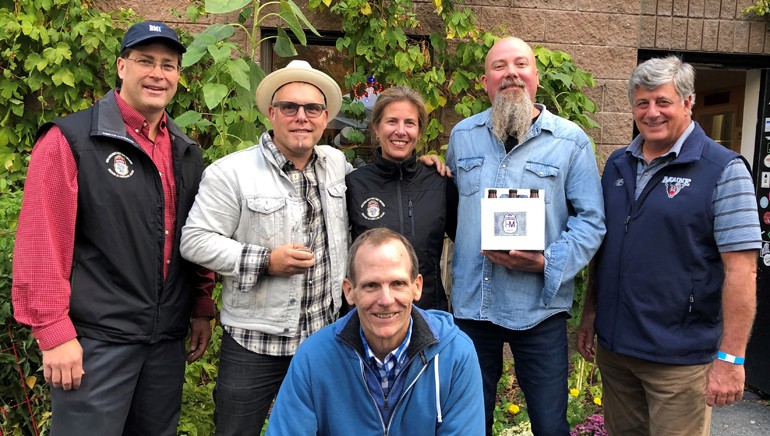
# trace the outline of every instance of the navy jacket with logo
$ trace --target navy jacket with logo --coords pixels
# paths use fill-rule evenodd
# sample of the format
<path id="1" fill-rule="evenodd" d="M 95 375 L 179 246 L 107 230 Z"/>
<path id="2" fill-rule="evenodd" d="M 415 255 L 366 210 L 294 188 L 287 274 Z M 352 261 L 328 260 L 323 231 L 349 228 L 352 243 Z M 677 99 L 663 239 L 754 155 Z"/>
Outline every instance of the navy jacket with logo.
<path id="1" fill-rule="evenodd" d="M 92 107 L 44 125 L 38 133 L 39 137 L 54 125 L 58 126 L 69 143 L 78 167 L 78 206 L 71 283 L 70 315 L 78 335 L 109 342 L 127 343 L 148 342 L 184 338 L 187 333 L 193 302 L 200 278 L 197 266 L 181 258 L 178 243 L 174 247 L 167 279 L 163 277 L 164 241 L 165 237 L 163 188 L 157 169 L 150 158 L 128 134 L 114 95 L 112 90 Z M 177 192 L 175 240 L 179 240 L 189 210 L 193 203 L 204 167 L 199 147 L 167 117 L 167 126 L 172 142 L 172 154 Z"/>
<path id="2" fill-rule="evenodd" d="M 353 240 L 366 230 L 378 227 L 386 227 L 405 236 L 415 248 L 418 257 L 420 274 L 424 277 L 422 298 L 416 303 L 420 308 L 447 310 L 448 303 L 441 279 L 440 262 L 445 232 L 454 240 L 457 210 L 457 189 L 451 180 L 438 174 L 433 167 L 427 167 L 417 162 L 415 153 L 403 162 L 397 163 L 384 159 L 379 148 L 374 163 L 357 169 L 346 176 L 347 194 L 347 207 Z"/>
<path id="3" fill-rule="evenodd" d="M 602 178 L 606 215 L 607 234 L 597 257 L 597 306 L 595 326 L 601 346 L 611 351 L 650 361 L 671 364 L 701 364 L 711 362 L 715 357 L 722 331 L 721 292 L 724 278 L 723 265 L 714 237 L 713 192 L 724 168 L 739 155 L 708 138 L 698 124 L 683 144 L 680 154 L 668 165 L 655 174 L 635 202 L 637 160 L 624 148 L 613 153 L 608 160 Z"/>

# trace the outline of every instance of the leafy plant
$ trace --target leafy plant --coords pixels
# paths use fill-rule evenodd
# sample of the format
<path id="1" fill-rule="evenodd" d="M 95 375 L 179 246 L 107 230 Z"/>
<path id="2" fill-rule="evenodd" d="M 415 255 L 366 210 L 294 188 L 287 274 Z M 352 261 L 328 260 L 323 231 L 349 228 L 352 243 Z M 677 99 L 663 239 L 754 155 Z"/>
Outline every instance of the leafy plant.
<path id="1" fill-rule="evenodd" d="M 574 64 L 570 55 L 562 51 L 553 51 L 541 46 L 534 46 L 534 51 L 538 69 L 540 74 L 540 84 L 537 91 L 536 100 L 546 106 L 553 112 L 576 123 L 584 129 L 600 127 L 598 123 L 589 117 L 586 113 L 595 113 L 597 108 L 595 104 L 582 92 L 583 89 L 594 87 L 595 83 L 591 74 L 579 68 Z"/>
<path id="2" fill-rule="evenodd" d="M 28 329 L 12 321 L 10 289 L 12 253 L 24 175 L 38 126 L 50 120 L 89 107 L 118 83 L 115 65 L 124 29 L 140 19 L 133 11 L 99 12 L 81 0 L 0 0 L 0 141 L 0 314 L 6 322 L 0 337 L 0 433 L 14 435 L 35 433 L 30 415 L 34 415 L 36 430 L 46 434 L 50 421 L 48 390 L 43 381 L 40 352 Z M 439 152 L 447 121 L 480 112 L 490 105 L 480 84 L 485 54 L 498 37 L 477 28 L 473 11 L 456 6 L 454 1 L 434 0 L 434 13 L 442 27 L 426 35 L 410 1 L 310 0 L 311 7 L 341 17 L 345 34 L 337 42 L 337 48 L 352 58 L 355 67 L 345 80 L 348 88 L 374 75 L 383 83 L 407 85 L 423 93 L 432 114 L 421 152 Z M 234 24 L 213 24 L 197 36 L 179 32 L 188 50 L 183 59 L 184 70 L 176 97 L 167 110 L 203 147 L 207 162 L 253 144 L 269 123 L 256 108 L 253 94 L 265 73 L 255 62 L 261 25 L 281 25 L 275 36 L 275 52 L 282 56 L 296 54 L 292 40 L 305 44 L 305 30 L 318 34 L 292 0 L 211 0 L 188 7 L 187 16 L 193 23 L 206 14 L 237 12 Z M 591 75 L 574 67 L 566 53 L 535 48 L 541 75 L 540 99 L 556 112 L 582 123 L 580 115 L 596 110 L 582 94 L 582 86 L 593 86 Z M 221 326 L 215 324 L 211 347 L 200 361 L 187 366 L 179 434 L 209 435 L 213 427 L 213 402 L 211 396 L 216 370 Z M 517 396 L 501 406 L 502 417 L 518 426 L 527 421 L 523 398 Z M 348 98 L 345 103 L 346 112 L 362 118 L 363 105 Z M 19 367 L 10 349 L 17 348 Z M 350 139 L 364 141 L 362 135 Z"/>
<path id="3" fill-rule="evenodd" d="M 237 22 L 226 24 L 212 24 L 192 40 L 182 60 L 182 67 L 195 69 L 184 75 L 182 82 L 188 92 L 179 94 L 170 109 L 171 113 L 180 113 L 174 120 L 195 137 L 203 148 L 206 159 L 211 161 L 240 149 L 254 145 L 265 128 L 270 128 L 270 123 L 258 110 L 255 99 L 256 88 L 265 75 L 264 71 L 255 61 L 260 43 L 267 39 L 275 39 L 275 52 L 282 56 L 293 56 L 297 54 L 293 42 L 284 28 L 279 26 L 276 35 L 260 39 L 260 28 L 267 19 L 277 20 L 286 25 L 296 39 L 304 45 L 308 42 L 303 27 L 315 34 L 319 34 L 292 0 L 279 0 L 264 2 L 257 0 L 206 0 L 204 4 L 188 7 L 187 17 L 196 22 L 204 14 L 226 14 L 238 11 Z M 237 33 L 245 34 L 245 40 L 234 41 Z"/>
<path id="4" fill-rule="evenodd" d="M 770 0 L 756 0 L 755 3 L 742 9 L 742 13 L 746 14 L 750 14 L 754 15 L 758 17 L 763 17 L 770 14 Z"/>
<path id="5" fill-rule="evenodd" d="M 3 76 L 0 85 L 0 192 L 4 192 L 10 187 L 21 187 L 29 153 L 33 144 L 37 128 L 44 123 L 62 115 L 80 110 L 89 106 L 115 84 L 115 62 L 123 32 L 117 26 L 126 23 L 136 16 L 130 11 L 113 15 L 92 10 L 81 0 L 1 0 L 0 5 L 0 70 Z"/>
<path id="6" fill-rule="evenodd" d="M 440 28 L 426 34 L 423 25 L 415 13 L 412 0 L 373 1 L 365 0 L 309 0 L 308 5 L 313 10 L 328 11 L 341 17 L 344 35 L 337 39 L 335 46 L 352 60 L 354 68 L 346 77 L 345 84 L 348 90 L 372 77 L 388 85 L 406 85 L 420 92 L 426 101 L 429 117 L 424 136 L 416 148 L 421 152 L 440 152 L 446 135 L 445 121 L 473 115 L 486 109 L 490 104 L 481 84 L 486 53 L 496 41 L 501 30 L 485 31 L 476 26 L 476 17 L 471 9 L 462 7 L 452 0 L 434 0 L 433 18 L 440 22 Z M 574 121 L 584 127 L 597 127 L 596 123 L 585 114 L 596 112 L 596 106 L 582 92 L 583 88 L 594 86 L 592 75 L 576 67 L 570 56 L 563 52 L 534 47 L 541 76 L 541 87 L 538 91 L 538 99 L 556 113 Z"/>
<path id="7" fill-rule="evenodd" d="M 0 434 L 12 435 L 35 434 L 35 427 L 39 430 L 48 428 L 51 413 L 47 411 L 48 391 L 47 386 L 42 382 L 43 378 L 40 352 L 36 343 L 27 330 L 12 321 L 11 297 L 10 293 L 12 268 L 12 255 L 17 219 L 21 204 L 22 196 L 20 190 L 2 194 L 0 198 L 0 262 L 0 326 L 0 401 Z M 30 418 L 30 409 L 35 415 L 35 424 Z"/>

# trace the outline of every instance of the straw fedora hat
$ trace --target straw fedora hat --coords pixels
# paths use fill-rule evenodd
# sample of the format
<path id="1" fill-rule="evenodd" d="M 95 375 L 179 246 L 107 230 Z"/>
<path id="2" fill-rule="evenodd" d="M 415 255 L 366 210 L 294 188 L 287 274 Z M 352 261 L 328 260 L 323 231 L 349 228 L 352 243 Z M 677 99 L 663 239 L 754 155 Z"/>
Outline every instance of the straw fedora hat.
<path id="1" fill-rule="evenodd" d="M 263 115 L 268 116 L 273 96 L 278 89 L 288 83 L 295 82 L 303 82 L 311 84 L 318 88 L 325 96 L 329 120 L 333 119 L 338 113 L 341 107 L 342 95 L 339 85 L 328 75 L 318 70 L 312 68 L 308 62 L 301 60 L 293 60 L 285 67 L 268 74 L 260 83 L 256 92 L 256 100 L 259 110 Z"/>

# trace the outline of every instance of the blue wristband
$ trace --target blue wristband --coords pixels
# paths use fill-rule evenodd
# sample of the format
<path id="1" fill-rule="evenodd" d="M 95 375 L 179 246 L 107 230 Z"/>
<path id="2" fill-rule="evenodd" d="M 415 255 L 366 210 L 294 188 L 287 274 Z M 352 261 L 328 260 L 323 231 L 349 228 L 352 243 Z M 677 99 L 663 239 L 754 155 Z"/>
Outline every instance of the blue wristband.
<path id="1" fill-rule="evenodd" d="M 743 365 L 745 361 L 745 357 L 739 357 L 729 354 L 726 353 L 722 351 L 718 351 L 718 356 L 717 354 L 718 359 L 727 362 L 732 363 L 738 365 Z"/>

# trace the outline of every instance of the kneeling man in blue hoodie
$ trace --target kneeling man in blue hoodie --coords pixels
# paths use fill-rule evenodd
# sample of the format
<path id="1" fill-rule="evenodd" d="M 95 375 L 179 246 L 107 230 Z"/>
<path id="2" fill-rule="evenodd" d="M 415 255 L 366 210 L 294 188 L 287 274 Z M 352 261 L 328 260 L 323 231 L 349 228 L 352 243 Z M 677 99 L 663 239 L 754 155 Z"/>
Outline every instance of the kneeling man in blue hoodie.
<path id="1" fill-rule="evenodd" d="M 454 325 L 452 315 L 442 311 L 423 311 L 412 304 L 421 297 L 422 281 L 414 248 L 402 235 L 384 228 L 375 228 L 360 235 L 350 248 L 347 277 L 343 283 L 345 298 L 356 308 L 338 321 L 311 336 L 299 347 L 281 387 L 269 420 L 267 435 L 341 435 L 345 434 L 430 435 L 483 435 L 485 429 L 481 375 L 474 347 L 470 339 Z"/>

